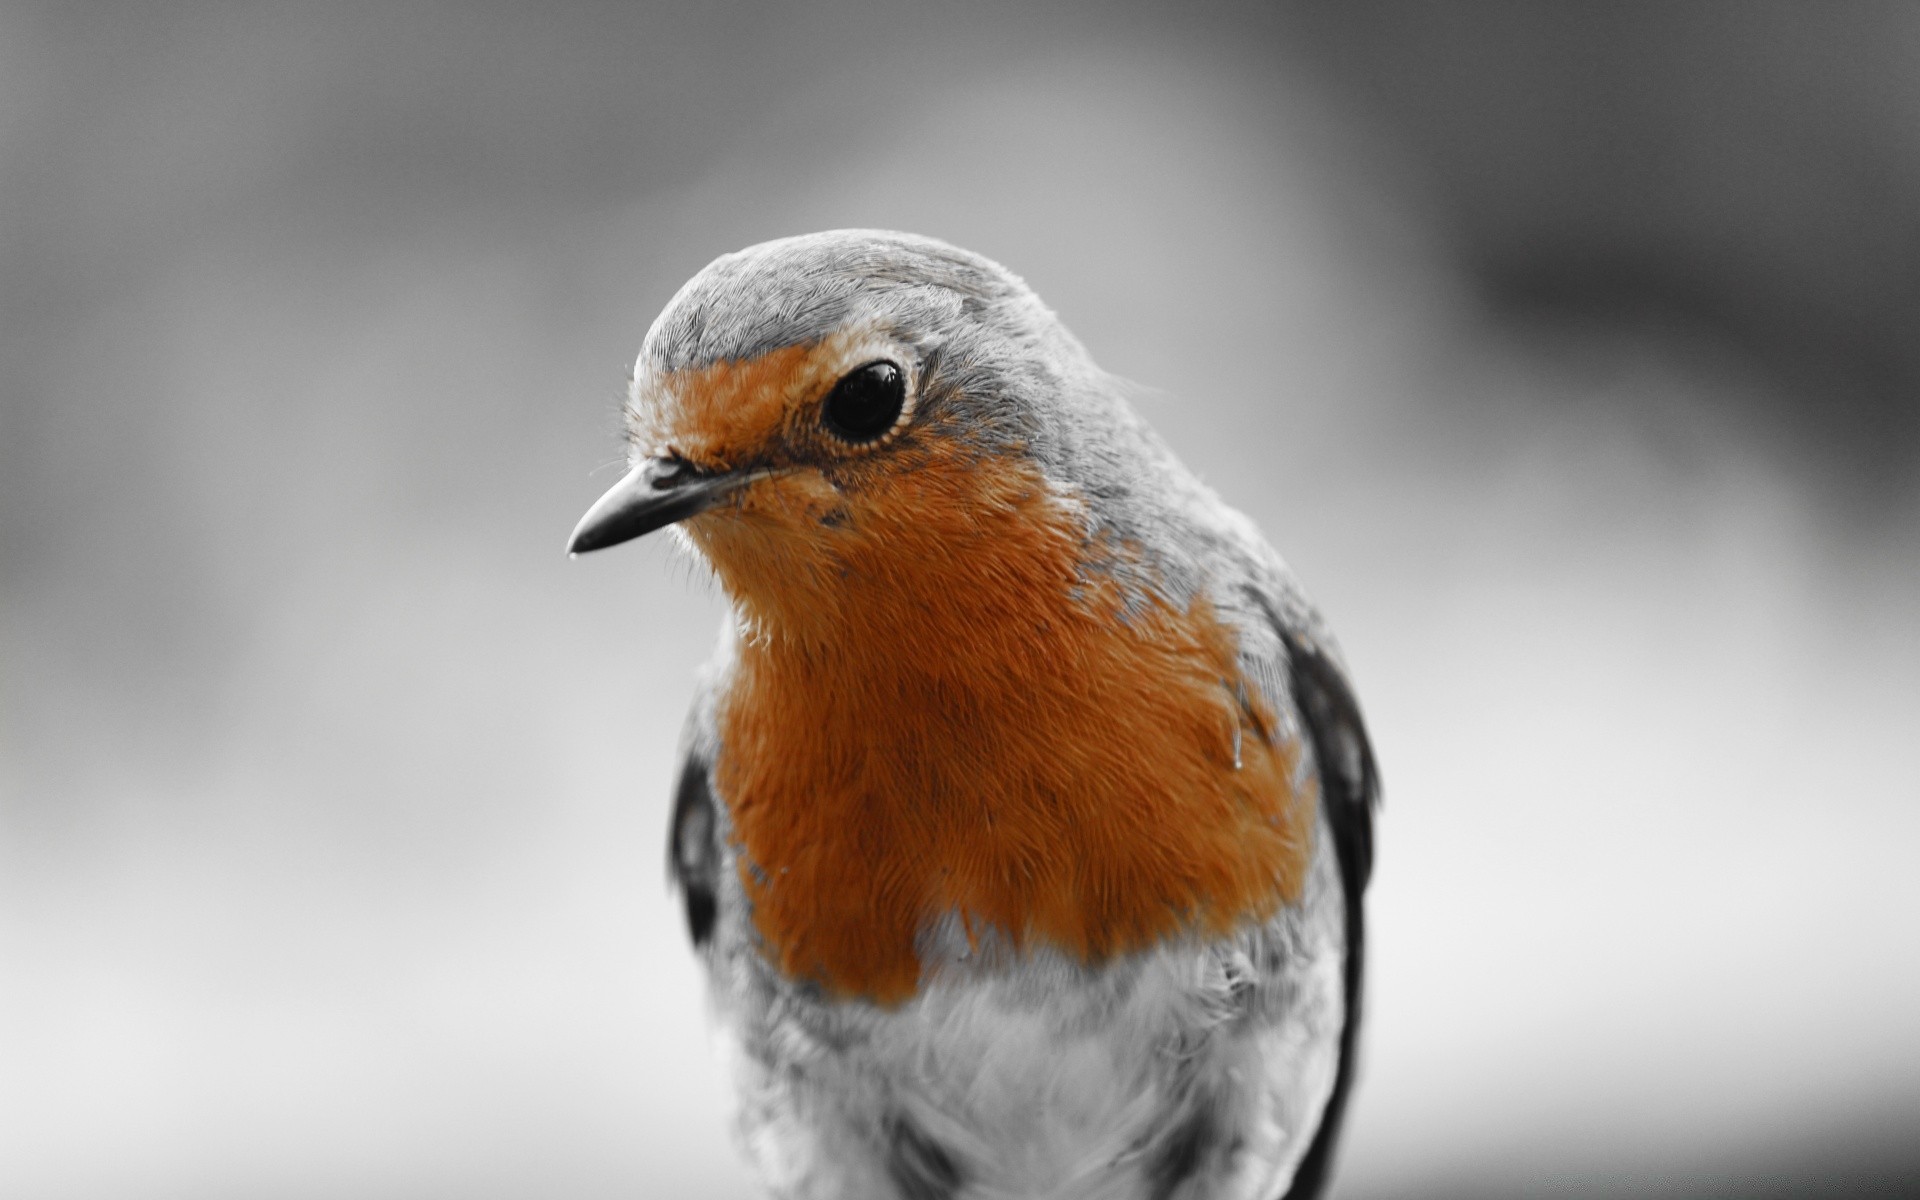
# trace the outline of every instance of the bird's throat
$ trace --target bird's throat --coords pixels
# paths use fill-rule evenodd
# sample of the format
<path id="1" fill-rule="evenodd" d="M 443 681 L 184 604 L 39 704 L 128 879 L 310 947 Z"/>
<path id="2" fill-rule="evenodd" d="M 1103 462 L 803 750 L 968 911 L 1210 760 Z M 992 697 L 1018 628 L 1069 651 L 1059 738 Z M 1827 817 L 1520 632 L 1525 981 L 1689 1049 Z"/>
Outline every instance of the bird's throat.
<path id="1" fill-rule="evenodd" d="M 928 931 L 939 924 L 1020 948 L 1044 945 L 1088 962 L 1134 951 L 1186 930 L 1218 934 L 1298 896 L 1310 854 L 1316 792 L 1299 774 L 1299 751 L 1240 681 L 1235 637 L 1202 598 L 1182 608 L 1156 595 L 1134 596 L 1089 551 L 1083 525 L 1031 485 L 1002 504 L 970 511 L 967 524 L 920 546 L 909 532 L 842 560 L 835 597 L 814 602 L 804 637 L 774 629 L 742 641 L 720 699 L 716 786 L 730 810 L 741 878 L 767 955 L 781 972 L 843 994 L 893 1004 L 912 996 L 931 964 L 922 959 Z M 809 591 L 835 582 L 788 567 L 793 592 L 760 602 L 760 620 L 776 622 Z M 976 538 L 997 548 L 993 560 L 971 560 L 962 550 Z"/>

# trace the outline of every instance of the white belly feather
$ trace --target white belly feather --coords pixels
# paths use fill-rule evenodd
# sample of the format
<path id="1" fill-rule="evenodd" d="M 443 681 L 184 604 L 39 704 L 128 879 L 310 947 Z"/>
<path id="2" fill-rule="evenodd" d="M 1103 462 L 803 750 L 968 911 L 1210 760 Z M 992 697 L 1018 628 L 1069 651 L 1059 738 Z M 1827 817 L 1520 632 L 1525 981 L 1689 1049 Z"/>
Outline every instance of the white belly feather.
<path id="1" fill-rule="evenodd" d="M 1323 826 L 1306 892 L 1298 903 L 1266 923 L 1214 943 L 1184 937 L 1090 971 L 1050 953 L 940 955 L 937 942 L 917 997 L 894 1009 L 831 1001 L 773 975 L 751 948 L 745 928 L 724 932 L 713 948 L 714 1000 L 737 1084 L 739 1133 L 775 1197 L 798 1200 L 1180 1197 L 1186 1200 L 1270 1200 L 1284 1189 L 1314 1136 L 1334 1084 L 1343 1022 L 1344 916 L 1337 867 Z M 1169 1158 L 1184 1135 L 1195 1164 L 1170 1179 Z"/>

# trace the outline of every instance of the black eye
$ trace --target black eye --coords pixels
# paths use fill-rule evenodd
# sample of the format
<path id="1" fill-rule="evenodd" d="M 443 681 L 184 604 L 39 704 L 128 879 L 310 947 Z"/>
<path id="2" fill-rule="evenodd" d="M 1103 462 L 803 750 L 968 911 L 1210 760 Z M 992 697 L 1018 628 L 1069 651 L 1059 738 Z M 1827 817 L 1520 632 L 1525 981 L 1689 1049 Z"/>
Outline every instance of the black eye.
<path id="1" fill-rule="evenodd" d="M 893 428 L 905 405 L 905 384 L 903 374 L 894 363 L 882 360 L 866 364 L 849 373 L 840 380 L 826 398 L 822 412 L 824 424 L 837 437 L 853 443 L 864 443 L 878 438 Z"/>

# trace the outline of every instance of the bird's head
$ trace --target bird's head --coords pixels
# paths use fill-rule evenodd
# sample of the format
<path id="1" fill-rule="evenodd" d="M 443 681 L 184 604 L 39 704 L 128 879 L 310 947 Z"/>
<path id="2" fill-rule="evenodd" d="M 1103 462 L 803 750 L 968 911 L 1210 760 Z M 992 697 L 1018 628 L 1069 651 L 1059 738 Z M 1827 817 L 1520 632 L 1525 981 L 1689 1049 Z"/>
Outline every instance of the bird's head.
<path id="1" fill-rule="evenodd" d="M 687 283 L 655 321 L 638 356 L 627 414 L 632 470 L 583 517 L 568 547 L 575 553 L 607 547 L 673 524 L 710 564 L 750 620 L 804 636 L 844 621 L 884 619 L 874 596 L 913 597 L 899 608 L 991 602 L 996 591 L 973 586 L 986 577 L 1042 575 L 1067 588 L 1130 522 L 1112 518 L 1163 455 L 1071 335 L 1021 280 L 989 260 L 931 239 L 876 231 L 836 231 L 770 242 L 719 258 Z"/>

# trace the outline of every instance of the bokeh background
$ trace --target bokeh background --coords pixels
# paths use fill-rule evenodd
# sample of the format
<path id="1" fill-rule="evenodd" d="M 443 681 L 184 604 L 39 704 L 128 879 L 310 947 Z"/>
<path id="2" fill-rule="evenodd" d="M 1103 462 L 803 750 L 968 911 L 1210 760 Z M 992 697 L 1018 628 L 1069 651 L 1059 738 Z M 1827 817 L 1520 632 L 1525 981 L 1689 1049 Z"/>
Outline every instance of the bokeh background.
<path id="1" fill-rule="evenodd" d="M 681 281 L 716 254 L 772 236 L 850 224 L 917 229 L 992 254 L 1026 276 L 1111 369 L 1142 384 L 1148 418 L 1286 552 L 1343 635 L 1386 769 L 1369 1044 L 1341 1178 L 1347 1197 L 1897 1195 L 1920 1179 L 1920 8 L 1907 4 L 1109 4 L 1063 4 L 19 5 L 0 6 L 0 1195 L 11 1198 L 747 1197 L 726 1133 L 697 977 L 662 872 L 676 726 L 722 610 L 713 587 L 661 542 L 570 563 L 559 549 L 576 516 L 619 471 L 615 400 L 643 329 Z"/>

